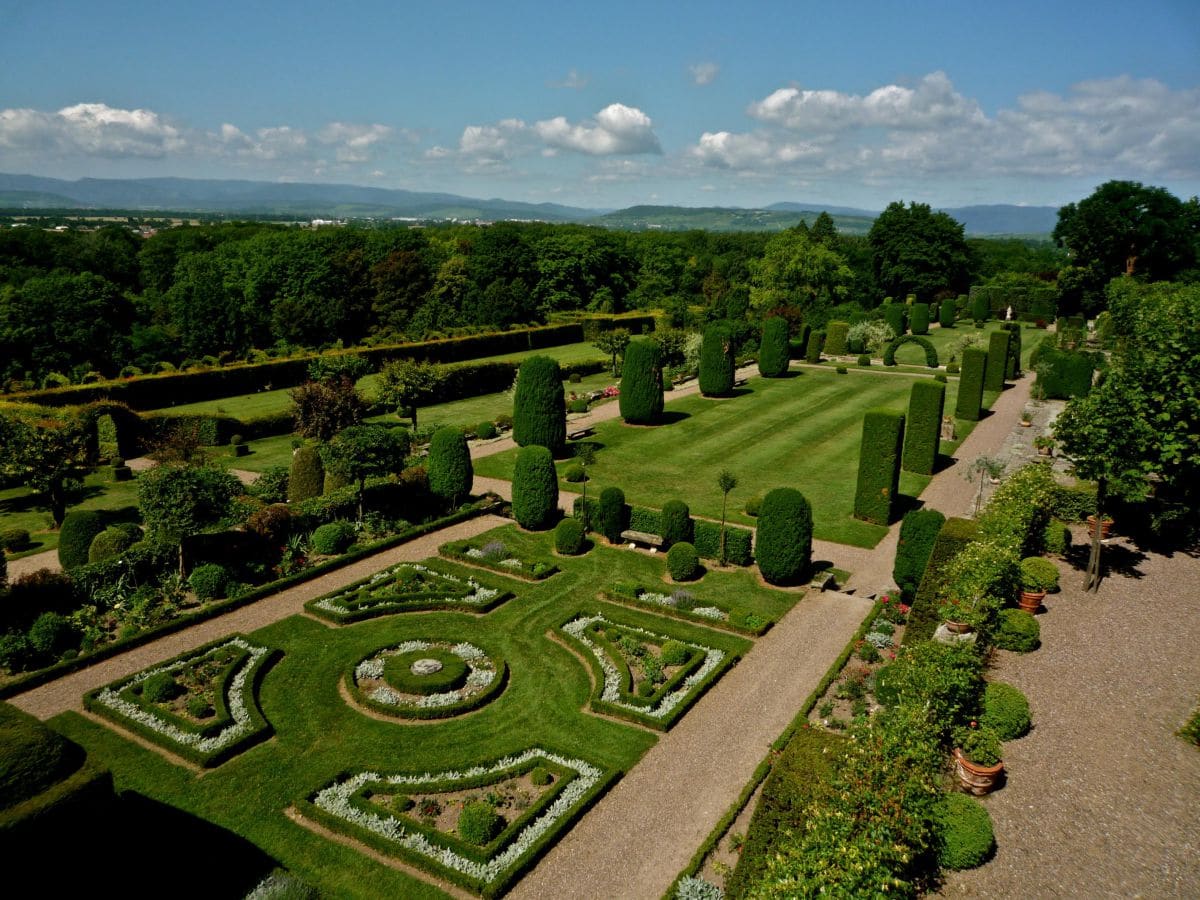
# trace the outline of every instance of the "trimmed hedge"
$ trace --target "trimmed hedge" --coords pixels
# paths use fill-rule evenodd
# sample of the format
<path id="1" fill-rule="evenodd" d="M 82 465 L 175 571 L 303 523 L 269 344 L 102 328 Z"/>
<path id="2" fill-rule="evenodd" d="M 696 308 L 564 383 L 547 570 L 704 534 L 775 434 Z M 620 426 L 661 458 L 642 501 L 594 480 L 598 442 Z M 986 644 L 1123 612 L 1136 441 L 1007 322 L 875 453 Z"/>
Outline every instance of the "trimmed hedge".
<path id="1" fill-rule="evenodd" d="M 957 418 L 976 422 L 981 418 L 985 368 L 987 364 L 988 354 L 979 348 L 967 348 L 963 353 L 955 414 Z"/>
<path id="2" fill-rule="evenodd" d="M 832 356 L 841 356 L 847 354 L 847 338 L 849 327 L 849 322 L 834 320 L 827 324 L 826 336 L 824 349 L 826 354 Z"/>
<path id="3" fill-rule="evenodd" d="M 789 330 L 787 320 L 778 316 L 764 320 L 759 352 L 758 363 L 759 374 L 766 378 L 779 377 L 787 372 L 789 361 Z"/>
<path id="4" fill-rule="evenodd" d="M 946 389 L 945 384 L 934 381 L 916 381 L 912 385 L 905 429 L 902 463 L 904 470 L 932 476 L 936 465 L 940 443 L 940 437 Z"/>
<path id="5" fill-rule="evenodd" d="M 294 450 L 289 472 L 287 494 L 288 502 L 295 503 L 321 496 L 324 490 L 325 471 L 317 446 L 305 445 Z"/>
<path id="6" fill-rule="evenodd" d="M 902 335 L 892 340 L 885 349 L 883 356 L 883 364 L 887 366 L 896 366 L 895 356 L 896 350 L 901 346 L 907 343 L 916 343 L 921 346 L 924 352 L 926 364 L 929 368 L 937 368 L 939 364 L 938 356 L 935 347 L 927 338 L 917 335 Z"/>
<path id="7" fill-rule="evenodd" d="M 591 499 L 587 501 L 588 515 L 595 531 L 606 534 L 600 525 L 603 520 L 603 505 L 605 494 L 610 491 L 611 512 L 617 525 L 612 543 L 618 543 L 620 534 L 626 527 L 662 536 L 662 517 L 659 511 L 643 507 L 630 507 L 624 504 L 624 496 L 620 489 L 613 487 L 602 492 L 600 502 Z M 753 561 L 753 547 L 754 534 L 751 530 L 726 523 L 726 550 L 727 562 L 740 566 L 749 566 Z M 693 543 L 700 558 L 715 560 L 720 559 L 720 523 L 695 518 L 692 522 Z M 584 507 L 583 498 L 575 498 L 574 513 L 577 518 L 582 516 Z"/>
<path id="8" fill-rule="evenodd" d="M 651 340 L 636 340 L 630 342 L 625 351 L 618 398 L 620 414 L 626 423 L 648 425 L 660 422 L 664 406 L 662 365 L 659 345 Z"/>
<path id="9" fill-rule="evenodd" d="M 914 303 L 911 308 L 911 331 L 913 335 L 924 335 L 928 333 L 930 321 L 930 306 L 926 303 Z"/>
<path id="10" fill-rule="evenodd" d="M 808 575 L 812 555 L 812 513 L 810 504 L 800 491 L 790 488 L 782 487 L 771 490 L 763 500 L 756 529 L 755 558 L 764 580 L 773 585 L 791 584 Z"/>
<path id="11" fill-rule="evenodd" d="M 89 560 L 89 550 L 94 539 L 106 529 L 105 515 L 99 510 L 77 510 L 70 512 L 66 515 L 60 529 L 58 557 L 63 569 L 68 571 L 87 564 Z"/>
<path id="12" fill-rule="evenodd" d="M 938 862 L 944 868 L 954 870 L 971 869 L 983 864 L 991 855 L 995 846 L 993 827 L 988 811 L 977 799 L 960 792 L 954 792 L 946 795 L 937 808 L 936 817 L 942 839 L 938 852 Z"/>
<path id="13" fill-rule="evenodd" d="M 960 551 L 977 538 L 978 526 L 974 521 L 955 517 L 948 518 L 937 535 L 927 564 L 912 602 L 902 644 L 912 646 L 932 637 L 940 621 L 938 612 L 937 595 L 945 580 L 946 567 Z"/>
<path id="14" fill-rule="evenodd" d="M 512 513 L 518 524 L 529 530 L 541 530 L 551 526 L 557 512 L 558 486 L 556 471 L 550 449 L 539 445 L 521 447 L 516 459 L 512 485 Z"/>
<path id="15" fill-rule="evenodd" d="M 882 307 L 885 322 L 890 326 L 897 337 L 905 335 L 906 331 L 906 308 L 904 304 L 892 303 Z"/>
<path id="16" fill-rule="evenodd" d="M 699 390 L 705 396 L 725 396 L 732 390 L 735 369 L 733 343 L 732 337 L 727 327 L 717 324 L 709 326 L 704 332 L 699 367 Z"/>
<path id="17" fill-rule="evenodd" d="M 1038 375 L 1036 384 L 1042 387 L 1047 399 L 1066 399 L 1085 396 L 1091 391 L 1094 364 L 1093 357 L 1090 353 L 1049 348 L 1039 348 L 1037 361 Z"/>
<path id="18" fill-rule="evenodd" d="M 820 331 L 814 330 L 809 333 L 805 346 L 805 361 L 809 364 L 816 364 L 820 362 L 821 354 L 824 342 L 824 333 Z"/>
<path id="19" fill-rule="evenodd" d="M 1001 330 L 990 333 L 984 380 L 984 390 L 999 392 L 1004 389 L 1006 372 L 1008 366 L 1010 337 L 1009 332 Z"/>
<path id="20" fill-rule="evenodd" d="M 462 431 L 453 427 L 443 427 L 435 431 L 430 441 L 429 454 L 426 467 L 430 492 L 449 504 L 453 504 L 470 493 L 473 482 L 473 469 L 468 442 Z"/>
<path id="21" fill-rule="evenodd" d="M 865 412 L 854 506 L 854 517 L 877 524 L 886 525 L 891 521 L 898 490 L 905 415 L 884 409 L 875 409 Z"/>
<path id="22" fill-rule="evenodd" d="M 1005 371 L 1005 379 L 1012 380 L 1020 375 L 1020 358 L 1022 350 L 1022 328 L 1019 322 L 1006 322 L 1000 327 L 1010 335 Z"/>
<path id="23" fill-rule="evenodd" d="M 902 522 L 893 570 L 893 580 L 899 588 L 904 602 L 911 604 L 929 561 L 937 537 L 946 520 L 942 513 L 932 508 L 924 508 L 907 512 Z"/>
<path id="24" fill-rule="evenodd" d="M 754 534 L 750 530 L 736 526 L 726 524 L 726 561 L 739 566 L 749 566 L 753 560 L 752 542 Z M 694 545 L 699 556 L 705 559 L 720 560 L 720 539 L 721 529 L 720 524 L 696 519 L 693 524 L 694 536 Z"/>
<path id="25" fill-rule="evenodd" d="M 954 302 L 950 300 L 945 300 L 940 304 L 938 317 L 939 323 L 942 328 L 955 328 L 956 306 Z"/>
<path id="26" fill-rule="evenodd" d="M 84 762 L 85 754 L 82 748 L 53 731 L 31 715 L 7 703 L 0 703 L 0 810 L 6 810 L 34 797 L 76 772 Z"/>
<path id="27" fill-rule="evenodd" d="M 669 548 L 676 543 L 683 542 L 690 543 L 693 539 L 693 527 L 689 509 L 685 502 L 678 500 L 669 500 L 664 505 L 660 514 L 661 532 L 665 548 Z"/>
<path id="28" fill-rule="evenodd" d="M 566 413 L 561 370 L 556 359 L 543 356 L 532 356 L 523 361 L 518 374 L 514 396 L 513 417 L 513 438 L 518 446 L 525 447 L 538 445 L 547 448 L 553 456 L 561 454 L 566 442 Z"/>

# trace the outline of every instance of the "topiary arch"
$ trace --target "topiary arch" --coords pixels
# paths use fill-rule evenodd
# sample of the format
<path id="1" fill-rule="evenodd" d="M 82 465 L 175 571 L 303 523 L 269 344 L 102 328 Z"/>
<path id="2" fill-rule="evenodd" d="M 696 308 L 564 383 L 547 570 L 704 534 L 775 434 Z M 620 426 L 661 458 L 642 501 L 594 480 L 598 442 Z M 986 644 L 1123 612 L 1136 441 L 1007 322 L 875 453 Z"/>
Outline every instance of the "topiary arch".
<path id="1" fill-rule="evenodd" d="M 931 368 L 937 368 L 939 364 L 937 352 L 931 341 L 918 335 L 908 334 L 896 338 L 886 347 L 883 357 L 883 363 L 887 366 L 896 366 L 895 353 L 898 347 L 906 343 L 913 342 L 921 346 L 924 350 L 927 366 Z"/>

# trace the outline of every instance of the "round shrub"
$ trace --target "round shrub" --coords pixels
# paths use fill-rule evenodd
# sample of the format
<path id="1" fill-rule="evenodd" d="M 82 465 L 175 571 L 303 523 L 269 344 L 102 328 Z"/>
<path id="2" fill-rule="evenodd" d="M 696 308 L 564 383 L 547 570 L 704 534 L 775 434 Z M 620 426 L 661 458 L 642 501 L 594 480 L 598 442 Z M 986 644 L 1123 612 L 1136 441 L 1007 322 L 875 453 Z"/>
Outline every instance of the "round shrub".
<path id="1" fill-rule="evenodd" d="M 985 807 L 976 799 L 964 793 L 955 792 L 946 795 L 938 805 L 936 815 L 942 837 L 938 860 L 943 868 L 954 870 L 969 869 L 979 866 L 989 858 L 995 845 L 992 821 Z"/>
<path id="2" fill-rule="evenodd" d="M 317 447 L 305 444 L 294 451 L 289 472 L 287 488 L 287 500 L 293 503 L 321 496 L 324 488 L 324 469 Z"/>
<path id="3" fill-rule="evenodd" d="M 86 564 L 88 560 L 89 549 L 95 537 L 105 530 L 106 525 L 102 513 L 96 510 L 76 510 L 67 514 L 61 526 L 58 550 L 58 557 L 63 569 L 68 571 Z"/>
<path id="4" fill-rule="evenodd" d="M 787 372 L 789 361 L 789 330 L 787 320 L 778 316 L 764 320 L 758 359 L 759 374 L 765 377 L 779 377 Z"/>
<path id="5" fill-rule="evenodd" d="M 62 614 L 55 612 L 45 612 L 37 617 L 28 632 L 28 640 L 33 649 L 40 654 L 50 656 L 57 656 L 66 650 L 76 646 L 77 635 L 69 620 Z"/>
<path id="6" fill-rule="evenodd" d="M 711 325 L 704 331 L 699 370 L 699 390 L 705 396 L 724 396 L 732 390 L 735 369 L 732 338 L 727 328 L 720 325 Z"/>
<path id="7" fill-rule="evenodd" d="M 940 383 L 947 383 L 948 381 L 947 375 L 940 372 L 934 375 L 934 380 Z"/>
<path id="8" fill-rule="evenodd" d="M 662 536 L 664 547 L 669 548 L 678 542 L 691 542 L 693 538 L 693 526 L 688 506 L 682 501 L 673 499 L 666 502 L 662 508 L 661 517 Z"/>
<path id="9" fill-rule="evenodd" d="M 451 506 L 456 505 L 459 499 L 468 495 L 473 483 L 473 470 L 468 443 L 462 431 L 453 427 L 444 427 L 435 431 L 430 441 L 427 469 L 430 491 Z"/>
<path id="10" fill-rule="evenodd" d="M 1035 650 L 1040 646 L 1040 626 L 1035 616 L 1021 609 L 1002 609 L 998 615 L 998 625 L 993 640 L 997 648 L 1025 653 Z"/>
<path id="11" fill-rule="evenodd" d="M 659 423 L 664 407 L 661 351 L 657 342 L 650 340 L 634 340 L 626 347 L 618 398 L 620 414 L 626 423 L 649 425 Z"/>
<path id="12" fill-rule="evenodd" d="M 659 658 L 661 662 L 664 666 L 674 666 L 681 665 L 688 660 L 690 652 L 685 644 L 679 641 L 673 640 L 669 640 L 662 645 Z"/>
<path id="13" fill-rule="evenodd" d="M 792 488 L 776 488 L 768 493 L 763 501 L 758 519 L 755 547 L 755 558 L 764 579 L 771 584 L 781 585 L 794 582 L 806 573 L 811 562 L 812 544 L 812 516 L 810 504 L 800 492 Z"/>
<path id="14" fill-rule="evenodd" d="M 991 727 L 1002 741 L 1012 740 L 1023 736 L 1028 733 L 1031 725 L 1031 718 L 1028 700 L 1022 692 L 1014 686 L 1000 682 L 991 682 L 986 685 L 983 697 L 983 710 L 980 717 L 980 724 Z"/>
<path id="15" fill-rule="evenodd" d="M 110 527 L 95 536 L 89 548 L 88 555 L 88 563 L 100 562 L 118 557 L 137 541 L 139 537 L 125 528 Z"/>
<path id="16" fill-rule="evenodd" d="M 763 500 L 762 495 L 756 495 L 746 500 L 744 507 L 744 512 L 751 517 L 758 517 Z"/>
<path id="17" fill-rule="evenodd" d="M 545 356 L 532 356 L 523 361 L 519 369 L 514 396 L 513 419 L 513 437 L 518 446 L 525 447 L 537 445 L 547 448 L 552 455 L 561 453 L 566 441 L 565 403 L 560 367 L 556 360 Z"/>
<path id="18" fill-rule="evenodd" d="M 30 534 L 28 530 L 17 528 L 11 528 L 0 531 L 0 547 L 6 551 L 15 553 L 20 552 L 27 548 L 31 542 Z"/>
<path id="19" fill-rule="evenodd" d="M 857 365 L 861 367 L 869 367 L 871 364 L 871 356 L 865 353 L 858 356 Z"/>
<path id="20" fill-rule="evenodd" d="M 667 554 L 667 569 L 674 581 L 687 581 L 693 579 L 696 575 L 699 563 L 698 557 L 694 545 L 684 541 L 673 544 Z"/>
<path id="21" fill-rule="evenodd" d="M 837 366 L 835 370 L 837 374 L 842 375 L 848 374 L 848 369 L 844 366 Z"/>
<path id="22" fill-rule="evenodd" d="M 578 464 L 572 464 L 565 469 L 563 477 L 568 483 L 581 483 L 586 480 L 586 474 L 582 465 Z"/>
<path id="23" fill-rule="evenodd" d="M 557 476 L 551 452 L 546 446 L 530 445 L 521 448 L 516 458 L 512 486 L 512 513 L 519 525 L 530 530 L 539 530 L 549 527 L 557 512 L 558 494 Z"/>
<path id="24" fill-rule="evenodd" d="M 230 437 L 229 442 L 230 446 L 239 446 L 245 443 L 245 438 L 240 434 L 235 434 Z"/>
<path id="25" fill-rule="evenodd" d="M 582 548 L 584 537 L 584 532 L 582 524 L 577 518 L 565 518 L 557 524 L 554 534 L 556 552 L 566 555 L 577 555 Z"/>
<path id="26" fill-rule="evenodd" d="M 1033 592 L 1058 590 L 1059 572 L 1052 562 L 1041 557 L 1027 557 L 1020 562 L 1020 570 L 1021 586 L 1026 591 Z"/>
<path id="27" fill-rule="evenodd" d="M 946 366 L 946 373 L 951 374 L 958 374 L 960 371 L 960 366 L 958 362 L 950 361 Z"/>
<path id="28" fill-rule="evenodd" d="M 598 514 L 598 521 L 593 523 L 594 527 L 612 543 L 619 542 L 621 533 L 625 528 L 625 519 L 626 511 L 624 494 L 618 487 L 607 487 L 600 494 Z"/>
<path id="29" fill-rule="evenodd" d="M 546 786 L 552 783 L 553 776 L 549 769 L 543 766 L 536 766 L 530 773 L 530 780 L 533 785 L 538 786 Z"/>
<path id="30" fill-rule="evenodd" d="M 190 575 L 188 582 L 198 599 L 204 601 L 226 597 L 229 582 L 229 577 L 225 568 L 219 564 L 209 563 L 197 567 Z"/>
<path id="31" fill-rule="evenodd" d="M 475 429 L 476 436 L 480 439 L 487 440 L 495 438 L 498 432 L 494 423 L 490 421 L 483 421 L 478 424 Z"/>
<path id="32" fill-rule="evenodd" d="M 574 384 L 579 384 L 582 380 L 582 375 L 578 372 L 572 372 L 568 377 L 568 382 Z"/>
<path id="33" fill-rule="evenodd" d="M 340 520 L 319 526 L 312 534 L 310 543 L 314 552 L 323 555 L 336 555 L 342 553 L 353 544 L 355 537 L 354 527 L 348 522 Z"/>
<path id="34" fill-rule="evenodd" d="M 505 822 L 490 804 L 483 802 L 473 802 L 465 805 L 460 814 L 458 825 L 459 834 L 465 841 L 480 846 L 486 845 L 502 832 Z"/>
<path id="35" fill-rule="evenodd" d="M 589 401 L 585 398 L 576 398 L 567 402 L 567 412 L 575 414 L 580 414 L 588 412 L 589 406 Z"/>
<path id="36" fill-rule="evenodd" d="M 145 700 L 154 703 L 162 703 L 169 702 L 180 694 L 181 688 L 172 675 L 167 672 L 158 672 L 146 678 L 142 685 L 142 695 Z"/>

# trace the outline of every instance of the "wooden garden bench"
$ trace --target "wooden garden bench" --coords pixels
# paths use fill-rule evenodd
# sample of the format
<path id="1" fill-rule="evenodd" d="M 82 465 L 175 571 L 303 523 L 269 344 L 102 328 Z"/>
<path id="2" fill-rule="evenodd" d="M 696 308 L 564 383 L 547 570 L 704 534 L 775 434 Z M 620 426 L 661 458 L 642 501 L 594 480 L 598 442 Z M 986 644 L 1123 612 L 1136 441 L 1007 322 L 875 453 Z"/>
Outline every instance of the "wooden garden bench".
<path id="1" fill-rule="evenodd" d="M 663 538 L 655 534 L 627 529 L 620 534 L 622 540 L 631 542 L 644 544 L 658 548 L 663 546 Z"/>
<path id="2" fill-rule="evenodd" d="M 567 440 L 579 440 L 594 434 L 594 429 L 590 427 L 586 427 L 567 433 Z"/>
<path id="3" fill-rule="evenodd" d="M 733 387 L 741 387 L 747 385 L 747 379 L 744 378 L 733 381 Z"/>

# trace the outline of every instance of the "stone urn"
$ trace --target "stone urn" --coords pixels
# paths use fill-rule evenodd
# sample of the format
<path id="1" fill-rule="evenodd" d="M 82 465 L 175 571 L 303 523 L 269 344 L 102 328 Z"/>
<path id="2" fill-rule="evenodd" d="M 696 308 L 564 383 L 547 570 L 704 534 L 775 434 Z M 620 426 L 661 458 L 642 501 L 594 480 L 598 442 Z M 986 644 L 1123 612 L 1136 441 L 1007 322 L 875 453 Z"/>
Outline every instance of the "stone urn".
<path id="1" fill-rule="evenodd" d="M 977 796 L 981 796 L 993 790 L 997 781 L 1004 771 L 1004 766 L 1002 761 L 993 766 L 981 766 L 973 763 L 965 757 L 960 749 L 955 748 L 954 753 L 956 778 L 966 791 Z"/>

